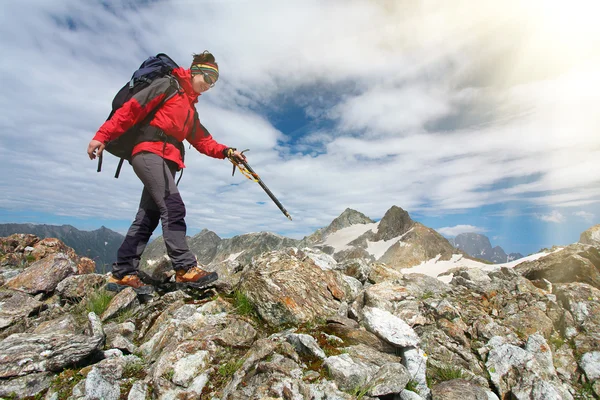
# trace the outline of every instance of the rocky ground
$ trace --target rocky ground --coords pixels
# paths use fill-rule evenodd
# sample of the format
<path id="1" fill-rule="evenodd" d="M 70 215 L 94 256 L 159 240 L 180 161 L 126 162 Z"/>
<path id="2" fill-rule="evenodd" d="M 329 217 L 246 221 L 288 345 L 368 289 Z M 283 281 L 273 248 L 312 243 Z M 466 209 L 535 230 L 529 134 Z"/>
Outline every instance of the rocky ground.
<path id="1" fill-rule="evenodd" d="M 140 297 L 128 289 L 115 295 L 102 289 L 108 277 L 93 273 L 93 261 L 79 257 L 57 239 L 40 239 L 31 235 L 14 235 L 0 240 L 0 394 L 5 398 L 60 399 L 316 399 L 486 400 L 497 399 L 592 399 L 600 396 L 600 254 L 597 242 L 577 244 L 525 265 L 486 272 L 478 269 L 456 268 L 450 285 L 422 274 L 403 274 L 383 264 L 359 259 L 340 262 L 319 250 L 288 248 L 264 253 L 245 265 L 229 260 L 213 267 L 222 276 L 216 288 L 202 294 L 179 291 Z M 148 273 L 155 280 L 169 279 L 170 273 L 167 263 L 156 263 Z"/>

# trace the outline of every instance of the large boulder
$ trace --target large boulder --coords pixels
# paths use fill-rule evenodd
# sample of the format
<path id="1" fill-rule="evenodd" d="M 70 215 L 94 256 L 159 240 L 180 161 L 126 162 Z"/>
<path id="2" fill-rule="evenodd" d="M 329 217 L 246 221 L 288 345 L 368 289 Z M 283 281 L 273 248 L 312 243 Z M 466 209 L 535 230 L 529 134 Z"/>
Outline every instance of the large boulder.
<path id="1" fill-rule="evenodd" d="M 92 336 L 77 334 L 32 334 L 28 333 L 14 334 L 0 342 L 0 378 L 11 378 L 34 373 L 51 371 L 58 372 L 85 359 L 103 347 L 105 336 L 100 320 L 93 312 L 88 314 Z"/>
<path id="2" fill-rule="evenodd" d="M 43 307 L 44 304 L 25 293 L 13 290 L 0 290 L 0 329 L 6 328 L 18 320 L 26 318 L 30 315 L 38 311 Z"/>
<path id="3" fill-rule="evenodd" d="M 600 224 L 599 224 L 592 227 L 581 233 L 579 241 L 581 243 L 590 245 L 600 247 Z"/>
<path id="4" fill-rule="evenodd" d="M 265 253 L 260 257 L 254 260 L 253 264 L 244 272 L 240 287 L 242 291 L 256 307 L 261 317 L 271 325 L 276 326 L 287 324 L 299 324 L 337 314 L 341 306 L 341 301 L 345 300 L 344 282 L 339 273 L 335 271 L 324 270 L 317 266 L 313 260 L 301 251 L 291 248 L 286 251 L 277 251 Z"/>
<path id="5" fill-rule="evenodd" d="M 554 252 L 537 260 L 524 262 L 516 266 L 514 270 L 521 274 L 532 281 L 537 280 L 545 279 L 553 283 L 558 283 L 581 282 L 600 288 L 600 248 L 592 247 L 588 245 L 580 244 L 572 244 L 559 251 Z"/>
<path id="6" fill-rule="evenodd" d="M 29 294 L 46 293 L 52 292 L 63 279 L 78 272 L 77 266 L 70 257 L 63 253 L 54 253 L 34 263 L 20 274 L 6 282 L 5 286 L 9 288 L 22 291 Z"/>

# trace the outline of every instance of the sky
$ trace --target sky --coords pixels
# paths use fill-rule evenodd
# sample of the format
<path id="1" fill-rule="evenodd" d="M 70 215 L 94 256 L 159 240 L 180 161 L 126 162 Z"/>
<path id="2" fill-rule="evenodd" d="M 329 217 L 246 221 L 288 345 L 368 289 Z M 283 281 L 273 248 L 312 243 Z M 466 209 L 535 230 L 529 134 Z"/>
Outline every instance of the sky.
<path id="1" fill-rule="evenodd" d="M 100 174 L 86 153 L 87 145 L 110 112 L 112 98 L 146 57 L 165 52 L 184 67 L 190 65 L 193 53 L 211 50 L 220 66 L 220 79 L 214 87 L 200 97 L 197 107 L 202 122 L 218 142 L 247 151 L 248 162 L 294 218 L 289 222 L 260 187 L 237 172 L 232 178 L 230 163 L 187 150 L 185 173 L 179 187 L 187 209 L 188 235 L 206 228 L 223 237 L 264 230 L 299 239 L 328 224 L 348 207 L 378 221 L 393 204 L 406 210 L 413 219 L 449 237 L 465 232 L 483 233 L 507 252 L 534 253 L 539 249 L 576 242 L 582 232 L 600 221 L 600 28 L 596 22 L 600 3 L 591 0 L 421 1 L 387 0 L 270 1 L 260 0 L 191 0 L 151 1 L 23 0 L 3 3 L 0 25 L 0 222 L 68 224 L 87 231 L 104 226 L 124 234 L 135 215 L 142 187 L 128 164 L 116 180 L 113 176 L 118 160 L 107 154 Z"/>

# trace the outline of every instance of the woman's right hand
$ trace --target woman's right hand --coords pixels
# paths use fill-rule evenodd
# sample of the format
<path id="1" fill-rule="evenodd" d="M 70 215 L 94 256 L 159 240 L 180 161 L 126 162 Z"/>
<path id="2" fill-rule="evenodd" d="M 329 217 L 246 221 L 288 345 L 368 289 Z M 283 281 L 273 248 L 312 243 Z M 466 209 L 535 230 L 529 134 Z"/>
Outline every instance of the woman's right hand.
<path id="1" fill-rule="evenodd" d="M 105 144 L 97 140 L 91 140 L 88 146 L 87 152 L 90 159 L 90 160 L 94 160 L 97 156 L 101 156 L 102 153 L 105 147 Z"/>

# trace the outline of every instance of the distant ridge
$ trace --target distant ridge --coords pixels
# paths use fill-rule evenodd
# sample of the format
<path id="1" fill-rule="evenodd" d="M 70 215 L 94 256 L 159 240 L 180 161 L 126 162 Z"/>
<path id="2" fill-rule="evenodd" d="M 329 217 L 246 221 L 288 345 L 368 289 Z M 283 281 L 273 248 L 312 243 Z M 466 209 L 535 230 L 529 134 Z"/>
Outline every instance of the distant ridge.
<path id="1" fill-rule="evenodd" d="M 484 235 L 476 233 L 461 233 L 454 238 L 450 238 L 449 241 L 454 247 L 463 251 L 470 256 L 491 262 L 497 264 L 510 262 L 524 257 L 521 253 L 512 253 L 508 254 L 499 246 L 492 247 L 492 246 L 488 237 Z"/>
<path id="2" fill-rule="evenodd" d="M 70 225 L 58 225 L 5 223 L 7 224 L 0 224 L 0 237 L 5 237 L 17 233 L 33 234 L 41 238 L 56 238 L 61 240 L 68 246 L 73 248 L 78 255 L 88 257 L 92 259 L 96 262 L 96 271 L 101 272 L 110 271 L 110 266 L 116 259 L 116 253 L 124 238 L 124 236 L 103 226 L 97 230 L 89 231 L 82 231 Z"/>

